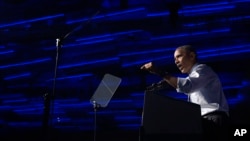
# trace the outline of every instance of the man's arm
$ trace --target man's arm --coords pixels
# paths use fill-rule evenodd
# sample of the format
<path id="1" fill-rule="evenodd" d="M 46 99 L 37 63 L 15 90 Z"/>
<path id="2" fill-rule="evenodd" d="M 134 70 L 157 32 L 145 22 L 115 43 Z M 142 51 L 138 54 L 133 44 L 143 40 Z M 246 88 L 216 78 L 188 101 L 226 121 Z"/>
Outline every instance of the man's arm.
<path id="1" fill-rule="evenodd" d="M 164 80 L 170 85 L 176 89 L 177 87 L 177 80 L 178 78 L 169 74 L 165 72 L 163 72 L 158 69 L 154 66 L 153 67 L 153 63 L 151 62 L 144 64 L 141 68 L 142 70 L 146 70 L 153 74 L 160 75 L 158 76 L 163 77 Z"/>
<path id="2" fill-rule="evenodd" d="M 176 89 L 177 87 L 177 82 L 178 78 L 174 76 L 172 76 L 168 74 L 167 73 L 164 77 L 163 75 L 164 80 L 170 85 Z"/>

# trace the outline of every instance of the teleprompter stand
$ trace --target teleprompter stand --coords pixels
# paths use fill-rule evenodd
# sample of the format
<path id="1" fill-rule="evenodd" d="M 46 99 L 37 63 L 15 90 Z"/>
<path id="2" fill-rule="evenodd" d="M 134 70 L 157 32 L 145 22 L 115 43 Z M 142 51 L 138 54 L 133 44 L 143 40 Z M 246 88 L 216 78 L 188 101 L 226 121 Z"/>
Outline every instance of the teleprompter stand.
<path id="1" fill-rule="evenodd" d="M 115 76 L 110 74 L 105 74 L 99 85 L 96 90 L 93 96 L 91 97 L 90 102 L 93 106 L 94 110 L 94 141 L 96 141 L 96 133 L 97 127 L 96 122 L 97 118 L 96 118 L 97 113 L 97 109 L 99 108 L 103 108 L 107 107 L 107 106 L 113 95 L 119 86 L 121 82 L 121 78 Z"/>

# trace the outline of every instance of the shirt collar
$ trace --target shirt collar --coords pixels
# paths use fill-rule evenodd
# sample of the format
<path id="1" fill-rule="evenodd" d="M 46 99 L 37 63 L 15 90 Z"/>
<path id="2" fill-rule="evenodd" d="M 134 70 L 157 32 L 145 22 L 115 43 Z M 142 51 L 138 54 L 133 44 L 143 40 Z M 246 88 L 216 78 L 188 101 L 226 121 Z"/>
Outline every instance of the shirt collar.
<path id="1" fill-rule="evenodd" d="M 192 67 L 189 73 L 187 74 L 191 74 L 196 67 L 199 63 L 195 63 Z"/>

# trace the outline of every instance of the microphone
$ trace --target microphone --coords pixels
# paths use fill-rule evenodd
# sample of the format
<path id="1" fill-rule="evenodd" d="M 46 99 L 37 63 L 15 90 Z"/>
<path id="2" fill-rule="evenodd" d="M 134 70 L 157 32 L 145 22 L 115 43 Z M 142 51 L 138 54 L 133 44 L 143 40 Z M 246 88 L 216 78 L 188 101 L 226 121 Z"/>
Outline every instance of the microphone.
<path id="1" fill-rule="evenodd" d="M 157 83 L 157 87 L 161 89 L 164 89 L 169 87 L 170 86 L 164 79 L 162 80 Z"/>
<path id="2" fill-rule="evenodd" d="M 164 79 L 162 80 L 157 83 L 153 83 L 151 86 L 147 87 L 147 90 L 159 90 L 169 88 L 170 86 Z"/>
<path id="3" fill-rule="evenodd" d="M 56 47 L 61 47 L 62 43 L 62 39 L 61 38 L 57 38 L 56 41 Z"/>

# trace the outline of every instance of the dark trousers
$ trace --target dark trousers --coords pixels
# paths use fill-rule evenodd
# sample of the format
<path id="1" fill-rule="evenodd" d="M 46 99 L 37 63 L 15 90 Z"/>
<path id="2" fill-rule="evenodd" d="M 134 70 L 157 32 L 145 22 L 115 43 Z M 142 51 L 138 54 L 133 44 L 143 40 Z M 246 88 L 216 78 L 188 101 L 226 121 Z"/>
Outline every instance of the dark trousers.
<path id="1" fill-rule="evenodd" d="M 203 116 L 202 117 L 203 135 L 204 141 L 228 141 L 229 139 L 229 119 L 228 115 L 224 112 L 222 112 L 216 111 L 218 112 L 213 112 Z"/>

